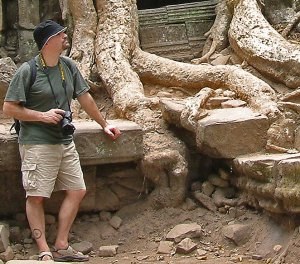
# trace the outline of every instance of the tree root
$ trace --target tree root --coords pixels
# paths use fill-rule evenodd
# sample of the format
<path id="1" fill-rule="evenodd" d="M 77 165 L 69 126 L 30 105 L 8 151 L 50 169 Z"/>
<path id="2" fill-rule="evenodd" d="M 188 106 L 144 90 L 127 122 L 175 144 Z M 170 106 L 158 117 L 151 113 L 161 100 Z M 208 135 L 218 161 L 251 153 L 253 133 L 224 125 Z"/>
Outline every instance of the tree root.
<path id="1" fill-rule="evenodd" d="M 188 130 L 194 132 L 196 128 L 196 124 L 198 120 L 206 116 L 207 115 L 206 111 L 202 109 L 206 103 L 209 98 L 214 94 L 214 90 L 213 90 L 209 88 L 203 88 L 200 92 L 193 97 L 186 100 L 185 107 L 181 113 L 181 118 L 180 116 L 181 124 L 182 126 Z"/>
<path id="2" fill-rule="evenodd" d="M 270 263 L 275 264 L 281 264 L 285 263 L 285 259 L 288 253 L 288 251 L 290 247 L 293 243 L 293 240 L 298 234 L 299 233 L 298 228 L 296 228 L 293 233 L 291 238 L 288 243 L 284 249 L 279 255 L 274 257 L 271 261 Z"/>
<path id="3" fill-rule="evenodd" d="M 230 45 L 237 54 L 261 73 L 286 85 L 286 86 L 294 89 L 300 87 L 300 81 L 299 77 L 300 73 L 300 54 L 298 45 L 292 44 L 280 35 L 268 22 L 264 17 L 256 0 L 242 0 L 234 9 L 234 15 L 230 25 L 229 36 Z"/>
<path id="4" fill-rule="evenodd" d="M 284 95 L 280 98 L 278 98 L 282 101 L 289 101 L 297 99 L 300 99 L 300 90 L 298 87 L 298 89 L 290 93 L 288 93 Z"/>
<path id="5" fill-rule="evenodd" d="M 295 149 L 290 149 L 282 147 L 280 147 L 270 143 L 267 143 L 266 147 L 266 151 L 267 150 L 275 151 L 279 153 L 282 153 L 295 154 L 300 152 Z"/>
<path id="6" fill-rule="evenodd" d="M 184 199 L 186 190 L 187 170 L 187 165 L 184 157 L 178 151 L 174 150 L 168 150 L 163 151 L 156 151 L 152 152 L 145 156 L 141 164 L 142 170 L 146 178 L 155 184 L 155 190 L 150 194 L 149 201 L 152 207 L 158 208 L 163 207 L 178 206 Z"/>
<path id="7" fill-rule="evenodd" d="M 279 107 L 280 106 L 283 106 L 291 109 L 297 112 L 298 113 L 300 113 L 300 104 L 289 102 L 278 102 Z"/>
<path id="8" fill-rule="evenodd" d="M 219 52 L 227 47 L 229 43 L 227 34 L 230 24 L 232 18 L 232 14 L 229 10 L 227 6 L 226 0 L 222 0 L 217 4 L 216 9 L 216 18 L 214 23 L 210 30 L 205 34 L 207 40 L 204 46 L 203 51 L 203 57 L 194 59 L 191 62 L 194 64 L 199 64 L 204 62 L 208 62 L 212 54 L 217 51 Z"/>
<path id="9" fill-rule="evenodd" d="M 300 12 L 297 12 L 293 19 L 286 27 L 281 33 L 282 36 L 286 38 L 290 33 L 295 26 L 299 23 L 300 19 Z"/>
<path id="10" fill-rule="evenodd" d="M 219 65 L 215 66 L 207 65 L 195 65 L 174 61 L 136 49 L 133 55 L 131 64 L 133 68 L 139 75 L 142 81 L 146 83 L 151 83 L 169 87 L 172 86 L 182 87 L 186 89 L 200 89 L 207 87 L 214 89 L 222 88 L 223 89 L 228 89 L 234 92 L 240 99 L 245 100 L 254 111 L 267 115 L 271 118 L 275 118 L 280 111 L 278 110 L 276 102 L 277 98 L 274 90 L 266 83 L 249 73 L 238 67 L 230 65 Z"/>

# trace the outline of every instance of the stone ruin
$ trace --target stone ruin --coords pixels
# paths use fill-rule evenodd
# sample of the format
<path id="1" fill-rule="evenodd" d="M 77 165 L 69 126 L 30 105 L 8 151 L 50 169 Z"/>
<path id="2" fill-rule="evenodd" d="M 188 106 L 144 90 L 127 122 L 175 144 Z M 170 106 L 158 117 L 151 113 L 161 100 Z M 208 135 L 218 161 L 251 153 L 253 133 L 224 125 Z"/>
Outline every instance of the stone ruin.
<path id="1" fill-rule="evenodd" d="M 207 102 L 207 110 L 199 121 L 192 127 L 180 124 L 179 120 L 184 111 L 185 101 L 165 99 L 161 100 L 163 119 L 181 131 L 179 134 L 190 148 L 192 160 L 191 159 L 190 183 L 197 199 L 212 209 L 212 203 L 208 206 L 198 192 L 213 181 L 214 188 L 226 188 L 230 185 L 243 195 L 246 204 L 272 212 L 282 214 L 299 213 L 298 169 L 300 160 L 299 147 L 299 140 L 297 136 L 292 150 L 281 149 L 279 154 L 274 154 L 267 150 L 267 134 L 269 127 L 268 117 L 253 112 L 244 101 L 236 100 L 234 94 L 221 92 Z M 148 194 L 154 187 L 144 179 L 137 164 L 143 155 L 142 147 L 143 131 L 134 123 L 120 120 L 119 123 L 124 135 L 120 141 L 112 143 L 107 141 L 102 133 L 96 139 L 95 131 L 99 132 L 92 122 L 79 122 L 75 140 L 78 147 L 89 191 L 81 207 L 82 211 L 106 210 L 113 211 Z M 190 60 L 198 56 L 205 39 L 204 34 L 210 27 L 213 21 L 215 1 L 203 1 L 199 2 L 150 10 L 139 10 L 141 30 L 141 47 L 145 50 L 177 60 Z M 1 31 L 1 49 L 2 57 L 13 57 L 17 63 L 31 58 L 37 51 L 32 42 L 32 29 L 39 20 L 56 16 L 58 5 L 57 1 L 41 4 L 39 0 L 30 1 L 26 0 L 18 1 L 18 12 L 12 7 L 17 1 L 2 1 Z M 7 201 L 0 204 L 0 215 L 10 215 L 24 210 L 24 193 L 21 186 L 19 161 L 16 136 L 9 134 L 9 124 L 0 124 L 0 163 L 1 181 L 0 196 L 2 201 Z M 16 67 L 13 62 L 6 58 L 1 61 L 1 75 L 0 99 L 1 105 L 10 78 Z M 223 193 L 223 199 L 230 204 L 232 197 Z M 57 208 L 46 205 L 48 212 L 56 212 Z M 212 197 L 214 193 L 206 189 L 207 197 Z M 204 157 L 208 162 L 200 164 Z M 195 187 L 197 182 L 201 184 L 200 188 Z M 20 20 L 15 19 L 17 12 Z M 62 199 L 59 195 L 53 199 Z M 27 16 L 29 8 L 31 16 Z"/>
<path id="2" fill-rule="evenodd" d="M 167 5 L 160 8 L 139 10 L 140 36 L 141 48 L 146 51 L 165 57 L 177 60 L 186 61 L 199 56 L 199 52 L 202 48 L 206 38 L 204 35 L 212 25 L 215 17 L 215 12 L 216 0 L 208 0 L 185 4 L 173 5 Z M 35 25 L 41 21 L 47 19 L 53 19 L 61 21 L 60 8 L 58 0 L 45 1 L 33 0 L 0 0 L 0 57 L 10 56 L 17 63 L 23 62 L 29 60 L 37 51 L 35 44 L 32 37 L 32 33 Z"/>

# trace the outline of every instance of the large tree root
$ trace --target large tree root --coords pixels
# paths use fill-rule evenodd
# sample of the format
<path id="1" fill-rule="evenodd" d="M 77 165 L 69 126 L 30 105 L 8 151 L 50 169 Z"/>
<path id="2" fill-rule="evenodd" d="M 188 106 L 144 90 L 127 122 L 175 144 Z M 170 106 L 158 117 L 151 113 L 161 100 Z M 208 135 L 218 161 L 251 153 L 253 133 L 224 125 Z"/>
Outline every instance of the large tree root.
<path id="1" fill-rule="evenodd" d="M 145 97 L 143 86 L 137 73 L 132 69 L 130 60 L 134 49 L 138 46 L 136 18 L 137 12 L 136 7 L 131 0 L 119 1 L 106 0 L 102 1 L 98 1 L 98 8 L 101 8 L 101 14 L 98 26 L 98 33 L 95 46 L 96 52 L 96 64 L 106 88 L 114 102 L 114 106 L 121 117 L 124 117 L 137 123 L 142 127 L 145 133 L 144 138 L 144 150 L 145 154 L 141 164 L 142 169 L 146 178 L 155 184 L 155 188 L 149 196 L 150 203 L 154 206 L 177 206 L 184 200 L 185 194 L 187 174 L 187 166 L 184 155 L 184 144 L 170 133 L 158 117 L 156 112 L 151 109 L 157 107 L 151 100 Z"/>
<path id="2" fill-rule="evenodd" d="M 295 26 L 299 23 L 300 19 L 300 12 L 297 12 L 294 18 L 286 27 L 281 33 L 282 36 L 286 38 L 290 33 Z"/>
<path id="3" fill-rule="evenodd" d="M 204 62 L 208 62 L 210 57 L 215 51 L 219 52 L 228 46 L 229 42 L 228 41 L 228 31 L 232 17 L 232 14 L 228 8 L 226 2 L 226 0 L 222 0 L 217 4 L 216 9 L 216 18 L 214 24 L 206 35 L 204 35 L 208 37 L 205 43 L 203 50 L 203 56 L 200 58 L 193 59 L 191 63 L 198 64 Z"/>
<path id="4" fill-rule="evenodd" d="M 267 115 L 270 117 L 275 117 L 279 112 L 276 102 L 277 98 L 273 89 L 267 84 L 251 74 L 236 66 L 225 66 L 221 65 L 217 66 L 203 65 L 193 65 L 174 61 L 141 51 L 140 49 L 136 49 L 133 55 L 131 64 L 144 82 L 146 82 L 168 86 L 174 86 L 183 87 L 187 89 L 200 89 L 207 87 L 214 89 L 221 88 L 225 88 L 233 91 L 240 98 L 248 102 L 249 105 L 256 111 Z"/>
<path id="5" fill-rule="evenodd" d="M 73 27 L 72 44 L 72 48 L 70 52 L 70 56 L 77 62 L 77 65 L 81 72 L 84 77 L 88 79 L 91 73 L 92 66 L 93 66 L 95 61 L 94 56 L 94 41 L 96 36 L 97 20 L 97 14 L 92 1 L 69 1 L 67 6 L 65 0 L 60 0 L 61 5 L 64 9 L 63 10 L 63 15 L 66 16 L 66 14 L 70 12 L 72 14 L 73 22 L 72 20 Z M 82 41 L 84 38 L 84 42 Z"/>
<path id="6" fill-rule="evenodd" d="M 290 43 L 285 39 L 276 31 L 271 26 L 262 14 L 256 0 L 240 0 L 234 9 L 234 13 L 229 32 L 229 37 L 230 45 L 239 56 L 243 58 L 252 66 L 262 73 L 282 83 L 291 88 L 296 88 L 300 86 L 300 81 L 299 77 L 300 73 L 300 52 L 298 46 Z"/>

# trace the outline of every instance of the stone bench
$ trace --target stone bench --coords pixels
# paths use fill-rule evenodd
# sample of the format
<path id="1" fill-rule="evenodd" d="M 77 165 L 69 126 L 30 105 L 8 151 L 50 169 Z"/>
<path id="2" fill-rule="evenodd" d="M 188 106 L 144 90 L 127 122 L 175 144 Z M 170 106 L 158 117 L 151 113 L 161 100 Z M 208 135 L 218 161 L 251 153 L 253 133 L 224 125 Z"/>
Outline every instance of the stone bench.
<path id="1" fill-rule="evenodd" d="M 90 211 L 103 209 L 103 206 L 95 201 L 102 196 L 97 194 L 97 179 L 96 174 L 98 165 L 114 163 L 136 162 L 143 157 L 143 131 L 136 123 L 126 120 L 110 120 L 109 123 L 116 124 L 123 134 L 117 140 L 113 141 L 107 136 L 96 122 L 88 121 L 73 122 L 76 128 L 74 139 L 80 158 L 88 191 L 80 209 L 82 211 Z M 16 213 L 24 210 L 25 200 L 25 195 L 22 184 L 20 169 L 20 160 L 17 141 L 17 136 L 9 134 L 9 126 L 0 126 L 0 200 L 3 201 L 0 205 L 0 215 L 7 215 Z M 46 203 L 46 211 L 51 212 L 57 212 L 59 203 L 63 196 L 59 193 L 55 193 L 51 198 L 50 202 Z"/>
<path id="2" fill-rule="evenodd" d="M 79 154 L 82 165 L 95 165 L 99 164 L 124 162 L 137 160 L 141 158 L 143 154 L 143 133 L 140 127 L 133 122 L 125 120 L 110 120 L 110 124 L 116 124 L 123 134 L 115 141 L 112 141 L 108 136 L 104 134 L 100 126 L 95 122 L 74 122 L 76 129 L 74 136 L 74 140 Z M 15 170 L 20 168 L 20 161 L 17 141 L 17 137 L 15 135 L 11 135 L 5 128 L 0 134 L 0 172 Z"/>

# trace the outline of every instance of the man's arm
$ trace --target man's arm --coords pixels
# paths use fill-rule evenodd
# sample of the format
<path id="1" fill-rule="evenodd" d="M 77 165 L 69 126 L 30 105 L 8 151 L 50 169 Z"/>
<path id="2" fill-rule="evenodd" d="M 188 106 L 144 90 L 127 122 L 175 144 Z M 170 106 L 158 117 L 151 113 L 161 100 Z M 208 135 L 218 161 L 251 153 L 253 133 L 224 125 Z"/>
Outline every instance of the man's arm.
<path id="1" fill-rule="evenodd" d="M 90 117 L 94 120 L 103 128 L 104 132 L 114 140 L 119 137 L 121 133 L 119 129 L 116 127 L 107 123 L 97 106 L 94 100 L 88 91 L 85 93 L 77 97 L 78 100 L 81 106 Z"/>
<path id="2" fill-rule="evenodd" d="M 3 113 L 6 115 L 22 121 L 37 121 L 52 124 L 56 124 L 60 122 L 65 111 L 60 109 L 52 109 L 46 112 L 42 112 L 29 109 L 21 105 L 20 102 L 10 101 L 5 101 L 3 105 Z"/>

